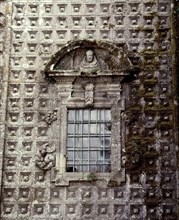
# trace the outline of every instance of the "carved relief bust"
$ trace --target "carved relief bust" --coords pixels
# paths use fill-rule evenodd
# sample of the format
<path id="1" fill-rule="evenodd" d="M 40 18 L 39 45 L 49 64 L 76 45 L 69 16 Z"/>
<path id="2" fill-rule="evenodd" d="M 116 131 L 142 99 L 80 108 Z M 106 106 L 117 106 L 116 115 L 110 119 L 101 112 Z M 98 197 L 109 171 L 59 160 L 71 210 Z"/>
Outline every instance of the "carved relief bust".
<path id="1" fill-rule="evenodd" d="M 128 75 L 132 65 L 126 54 L 124 52 L 122 48 L 117 47 L 113 44 L 101 42 L 83 40 L 79 41 L 73 42 L 63 48 L 53 56 L 51 60 L 47 65 L 45 69 L 45 73 L 48 77 L 50 76 L 54 78 L 58 76 L 76 76 L 91 75 L 95 76 L 104 75 Z"/>
<path id="2" fill-rule="evenodd" d="M 87 50 L 85 55 L 81 63 L 80 70 L 83 73 L 93 73 L 97 72 L 100 68 L 99 62 L 98 61 L 95 55 L 93 50 Z"/>

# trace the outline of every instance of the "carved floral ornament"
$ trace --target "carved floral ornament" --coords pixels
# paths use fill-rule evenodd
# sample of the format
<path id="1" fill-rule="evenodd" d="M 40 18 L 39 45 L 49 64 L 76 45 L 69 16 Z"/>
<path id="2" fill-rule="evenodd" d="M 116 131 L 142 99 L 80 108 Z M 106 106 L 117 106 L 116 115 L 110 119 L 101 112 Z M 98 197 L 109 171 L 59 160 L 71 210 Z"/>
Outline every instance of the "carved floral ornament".
<path id="1" fill-rule="evenodd" d="M 119 76 L 123 76 L 129 75 L 132 68 L 132 65 L 126 54 L 124 53 L 123 49 L 118 47 L 111 43 L 92 41 L 82 40 L 80 41 L 76 41 L 69 44 L 65 46 L 52 57 L 50 61 L 47 65 L 44 72 L 47 77 L 51 77 L 57 81 L 59 77 L 64 76 L 94 76 L 92 77 L 101 76 L 109 76 L 114 75 Z"/>

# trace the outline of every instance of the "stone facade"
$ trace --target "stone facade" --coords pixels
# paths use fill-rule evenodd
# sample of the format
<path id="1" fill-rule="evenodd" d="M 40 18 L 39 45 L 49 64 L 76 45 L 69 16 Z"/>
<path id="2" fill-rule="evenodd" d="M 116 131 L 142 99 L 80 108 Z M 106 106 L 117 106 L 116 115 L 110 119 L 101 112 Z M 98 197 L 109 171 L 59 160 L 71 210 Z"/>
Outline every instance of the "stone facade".
<path id="1" fill-rule="evenodd" d="M 0 153 L 1 213 L 0 218 L 4 220 L 27 219 L 66 220 L 101 219 L 117 220 L 124 219 L 160 220 L 177 219 L 177 161 L 176 157 L 177 141 L 177 113 L 175 53 L 173 3 L 169 0 L 134 0 L 130 1 L 120 0 L 59 0 L 53 1 L 49 0 L 41 1 L 13 0 L 9 1 L 1 0 L 0 5 L 0 94 L 1 101 L 0 108 L 0 126 L 1 130 Z M 67 120 L 66 111 L 67 107 L 76 108 L 112 108 L 112 145 L 111 149 L 112 171 L 108 173 L 90 173 L 66 172 L 66 140 Z M 83 59 L 88 51 L 93 51 L 93 61 L 88 63 Z"/>

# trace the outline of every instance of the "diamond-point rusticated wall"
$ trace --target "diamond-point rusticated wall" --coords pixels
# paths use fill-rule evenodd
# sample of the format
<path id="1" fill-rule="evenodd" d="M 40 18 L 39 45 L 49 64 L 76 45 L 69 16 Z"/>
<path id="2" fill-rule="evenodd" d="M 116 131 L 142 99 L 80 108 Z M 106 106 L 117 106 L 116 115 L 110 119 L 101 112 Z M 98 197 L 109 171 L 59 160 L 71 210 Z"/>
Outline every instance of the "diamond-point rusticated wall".
<path id="1" fill-rule="evenodd" d="M 177 219 L 177 186 L 176 173 L 177 167 L 176 148 L 177 144 L 176 117 L 176 70 L 173 62 L 175 53 L 172 40 L 175 33 L 172 29 L 175 16 L 178 12 L 177 5 L 173 13 L 170 0 L 139 1 L 107 0 L 80 0 L 35 1 L 31 2 L 24 0 L 22 1 L 0 1 L 0 76 L 1 118 L 0 167 L 2 171 L 0 177 L 2 191 L 1 202 L 1 220 L 24 219 L 60 219 L 64 220 L 79 219 L 113 220 L 126 219 L 162 219 Z M 60 114 L 60 102 L 64 102 L 63 92 L 70 95 L 74 90 L 73 97 L 83 101 L 83 94 L 79 92 L 80 85 L 79 81 L 71 87 L 65 87 L 66 80 L 61 81 L 61 85 L 46 79 L 44 70 L 51 57 L 65 45 L 71 42 L 84 39 L 108 42 L 123 48 L 134 68 L 132 74 L 121 83 L 121 94 L 125 99 L 125 108 L 122 115 L 125 124 L 121 160 L 121 166 L 125 171 L 125 180 L 120 186 L 106 187 L 103 181 L 96 180 L 81 182 L 71 182 L 69 186 L 56 186 L 52 179 L 52 172 L 48 170 L 42 170 L 36 166 L 38 152 L 46 146 L 47 151 L 58 157 L 60 145 L 60 138 L 59 134 L 62 128 L 59 120 Z M 94 91 L 96 99 L 105 99 L 105 85 L 101 85 L 100 89 Z M 55 148 L 55 153 L 51 150 Z"/>
<path id="2" fill-rule="evenodd" d="M 2 183 L 2 172 L 3 162 L 4 150 L 5 130 L 6 119 L 7 95 L 8 82 L 9 62 L 9 58 L 10 38 L 10 34 L 8 31 L 8 25 L 7 25 L 10 21 L 10 8 L 3 0 L 0 4 L 0 54 L 0 132 L 0 181 L 0 186 Z M 1 196 L 1 190 L 0 192 L 0 198 Z"/>

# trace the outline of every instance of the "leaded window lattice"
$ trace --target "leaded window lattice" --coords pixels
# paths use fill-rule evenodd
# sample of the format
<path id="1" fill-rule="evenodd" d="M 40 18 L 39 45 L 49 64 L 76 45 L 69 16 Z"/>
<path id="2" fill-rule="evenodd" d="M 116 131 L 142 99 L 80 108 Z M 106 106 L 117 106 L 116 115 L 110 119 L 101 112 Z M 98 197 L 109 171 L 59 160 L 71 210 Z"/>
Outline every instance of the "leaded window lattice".
<path id="1" fill-rule="evenodd" d="M 110 159 L 111 149 L 111 109 L 68 109 L 68 120 L 67 143 L 67 172 L 111 172 L 111 163 Z"/>

